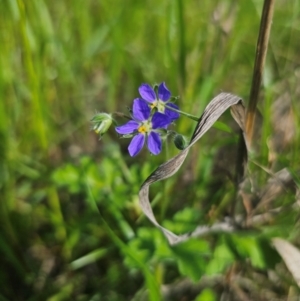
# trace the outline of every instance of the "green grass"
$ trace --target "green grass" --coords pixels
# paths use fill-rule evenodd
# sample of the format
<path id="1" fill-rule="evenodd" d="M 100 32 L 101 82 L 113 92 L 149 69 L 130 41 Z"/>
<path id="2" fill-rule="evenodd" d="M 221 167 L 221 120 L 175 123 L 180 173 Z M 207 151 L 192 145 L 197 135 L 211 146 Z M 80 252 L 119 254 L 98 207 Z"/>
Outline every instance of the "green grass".
<path id="1" fill-rule="evenodd" d="M 138 95 L 138 87 L 142 82 L 155 83 L 166 82 L 173 95 L 181 95 L 178 104 L 182 110 L 200 116 L 207 103 L 222 90 L 239 95 L 247 102 L 249 96 L 262 1 L 157 1 L 100 1 L 0 0 L 0 236 L 0 300 L 117 300 L 148 300 L 163 300 L 162 285 L 171 290 L 185 279 L 197 280 L 206 275 L 232 275 L 236 269 L 258 289 L 263 284 L 280 299 L 285 300 L 291 287 L 297 289 L 291 275 L 281 266 L 282 285 L 277 291 L 265 272 L 280 260 L 269 244 L 271 237 L 293 238 L 294 243 L 299 242 L 299 232 L 296 227 L 297 213 L 287 206 L 294 202 L 294 193 L 286 193 L 280 199 L 288 208 L 271 222 L 250 233 L 231 236 L 217 235 L 194 240 L 174 249 L 168 246 L 164 238 L 142 214 L 138 202 L 138 192 L 141 184 L 156 167 L 177 152 L 172 144 L 159 157 L 151 156 L 144 150 L 137 158 L 130 158 L 127 152 L 128 139 L 119 139 L 112 128 L 101 141 L 91 130 L 89 121 L 96 111 L 124 111 Z M 264 120 L 253 159 L 273 173 L 287 166 L 297 180 L 300 166 L 299 153 L 299 52 L 300 4 L 296 1 L 277 0 L 275 4 L 274 18 L 259 105 Z M 234 170 L 237 135 L 212 129 L 193 148 L 184 166 L 176 176 L 166 182 L 155 184 L 151 192 L 155 214 L 160 221 L 176 231 L 187 231 L 201 224 L 211 223 L 228 215 L 236 197 L 234 186 L 227 175 Z M 249 168 L 256 192 L 264 186 L 270 174 L 251 162 Z M 196 124 L 182 116 L 176 123 L 176 131 L 189 136 Z M 225 289 L 221 283 L 215 291 L 204 291 L 197 300 L 208 294 L 211 300 L 219 300 Z M 288 106 L 274 121 L 274 102 L 283 95 L 281 108 Z M 226 113 L 220 120 L 234 128 L 230 114 Z M 244 212 L 242 201 L 238 199 L 237 212 Z M 276 126 L 280 121 L 283 132 L 278 134 Z M 254 278 L 256 271 L 262 278 L 261 283 Z"/>

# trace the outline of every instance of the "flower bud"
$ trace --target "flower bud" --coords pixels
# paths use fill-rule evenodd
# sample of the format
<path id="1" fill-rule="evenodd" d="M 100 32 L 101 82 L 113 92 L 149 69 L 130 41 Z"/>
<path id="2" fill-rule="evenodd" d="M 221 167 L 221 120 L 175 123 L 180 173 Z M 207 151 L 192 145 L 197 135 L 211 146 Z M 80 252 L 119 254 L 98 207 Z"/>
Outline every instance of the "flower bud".
<path id="1" fill-rule="evenodd" d="M 111 114 L 103 113 L 98 113 L 92 118 L 91 122 L 93 123 L 93 127 L 92 128 L 96 133 L 100 135 L 100 137 L 105 133 L 107 132 L 113 121 L 112 116 Z"/>
<path id="2" fill-rule="evenodd" d="M 185 149 L 188 145 L 188 143 L 186 139 L 183 135 L 179 134 L 176 134 L 174 138 L 174 143 L 177 148 L 181 150 Z"/>

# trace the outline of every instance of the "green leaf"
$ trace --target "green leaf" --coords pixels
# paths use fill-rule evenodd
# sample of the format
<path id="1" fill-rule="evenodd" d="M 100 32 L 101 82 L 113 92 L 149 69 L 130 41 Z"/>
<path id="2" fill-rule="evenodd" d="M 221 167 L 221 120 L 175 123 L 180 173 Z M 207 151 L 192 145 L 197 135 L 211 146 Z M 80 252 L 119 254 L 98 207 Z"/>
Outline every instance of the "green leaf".
<path id="1" fill-rule="evenodd" d="M 140 260 L 139 256 L 137 251 L 130 246 L 124 243 L 114 232 L 109 226 L 99 212 L 102 223 L 108 234 L 112 240 L 119 249 L 123 254 L 125 256 L 131 258 L 142 272 L 145 278 L 146 285 L 148 289 L 149 295 L 149 301 L 159 301 L 161 300 L 161 296 L 157 281 L 151 272 L 148 265 L 142 260 Z"/>
<path id="2" fill-rule="evenodd" d="M 197 281 L 200 279 L 203 274 L 204 274 L 207 262 L 207 255 L 209 252 L 209 246 L 207 242 L 203 240 L 190 239 L 189 241 L 180 244 L 173 247 L 173 252 L 178 262 L 179 269 L 182 275 L 189 276 L 192 280 Z"/>
<path id="3" fill-rule="evenodd" d="M 136 259 L 140 260 L 142 262 L 146 263 L 150 261 L 154 253 L 155 249 L 154 237 L 157 230 L 152 228 L 140 228 L 137 233 L 137 237 L 131 240 L 128 244 L 131 249 L 135 252 L 135 256 L 134 260 L 131 256 L 126 256 L 124 262 L 127 266 L 137 268 L 138 266 Z"/>
<path id="4" fill-rule="evenodd" d="M 203 290 L 202 291 L 196 298 L 195 301 L 217 301 L 216 296 L 213 290 L 209 288 L 207 288 Z"/>
<path id="5" fill-rule="evenodd" d="M 183 233 L 188 232 L 194 230 L 196 226 L 199 219 L 199 211 L 194 210 L 193 208 L 188 208 L 188 207 L 176 213 L 172 220 L 168 220 L 164 221 L 163 225 L 167 228 L 176 233 Z"/>
<path id="6" fill-rule="evenodd" d="M 213 254 L 213 257 L 208 264 L 206 268 L 206 274 L 209 275 L 213 275 L 221 273 L 231 264 L 233 263 L 235 259 L 234 256 L 226 244 L 223 242 L 216 247 Z"/>
<path id="7" fill-rule="evenodd" d="M 78 169 L 70 164 L 68 164 L 54 171 L 52 175 L 52 179 L 56 185 L 60 186 L 64 186 L 68 188 L 71 193 L 78 193 L 80 190 L 80 178 Z"/>
<path id="8" fill-rule="evenodd" d="M 74 270 L 78 269 L 94 262 L 106 255 L 108 250 L 105 248 L 100 248 L 98 249 L 93 251 L 82 257 L 77 259 L 70 263 L 71 268 Z"/>
<path id="9" fill-rule="evenodd" d="M 253 266 L 259 268 L 263 269 L 268 268 L 272 268 L 279 261 L 279 257 L 275 250 L 271 248 L 269 243 L 266 238 L 262 237 L 258 237 L 244 236 L 243 237 L 235 235 L 231 236 L 232 241 L 231 248 L 234 248 L 234 252 L 236 252 L 240 258 L 246 259 L 249 258 Z"/>

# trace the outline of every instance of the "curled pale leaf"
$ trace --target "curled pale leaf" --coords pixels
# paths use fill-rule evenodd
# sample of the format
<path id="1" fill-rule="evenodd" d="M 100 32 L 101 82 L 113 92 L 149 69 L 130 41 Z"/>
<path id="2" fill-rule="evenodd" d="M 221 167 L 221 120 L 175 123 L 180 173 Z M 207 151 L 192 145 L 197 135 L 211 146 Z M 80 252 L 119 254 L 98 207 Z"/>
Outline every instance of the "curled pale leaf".
<path id="1" fill-rule="evenodd" d="M 242 129 L 243 131 L 244 117 L 244 109 L 241 98 L 229 93 L 220 93 L 208 104 L 198 122 L 188 146 L 177 155 L 159 166 L 145 181 L 142 185 L 139 192 L 139 198 L 141 207 L 144 213 L 156 227 L 160 229 L 166 237 L 171 245 L 173 245 L 186 240 L 191 237 L 199 236 L 209 232 L 221 231 L 225 232 L 232 231 L 234 227 L 229 224 L 224 225 L 219 224 L 211 227 L 211 231 L 208 231 L 209 227 L 205 225 L 205 232 L 201 226 L 191 233 L 181 234 L 183 235 L 177 235 L 163 227 L 157 222 L 151 207 L 149 199 L 149 186 L 153 183 L 170 177 L 176 173 L 183 163 L 190 149 L 212 126 L 217 120 L 228 108 L 232 107 L 234 112 L 239 112 L 239 114 L 234 114 L 234 118 Z M 236 110 L 233 106 L 237 106 Z"/>
<path id="2" fill-rule="evenodd" d="M 295 281 L 298 285 L 300 288 L 300 252 L 297 248 L 287 241 L 283 239 L 279 238 L 274 238 L 272 241 L 275 248 L 282 258 L 286 265 L 288 269 L 291 273 Z"/>

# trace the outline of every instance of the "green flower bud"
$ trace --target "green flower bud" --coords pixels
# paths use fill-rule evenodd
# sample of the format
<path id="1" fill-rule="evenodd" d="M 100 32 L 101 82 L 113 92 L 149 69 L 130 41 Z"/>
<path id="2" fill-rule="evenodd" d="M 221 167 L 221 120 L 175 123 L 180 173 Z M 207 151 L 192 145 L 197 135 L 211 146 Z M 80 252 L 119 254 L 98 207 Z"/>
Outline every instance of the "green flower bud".
<path id="1" fill-rule="evenodd" d="M 176 134 L 174 138 L 174 143 L 177 148 L 181 150 L 185 149 L 188 145 L 188 143 L 186 139 L 183 135 L 179 134 Z"/>
<path id="2" fill-rule="evenodd" d="M 111 114 L 103 113 L 97 113 L 91 120 L 92 124 L 93 122 L 93 126 L 92 128 L 96 133 L 100 135 L 100 137 L 105 133 L 107 132 L 113 121 L 112 116 Z"/>

